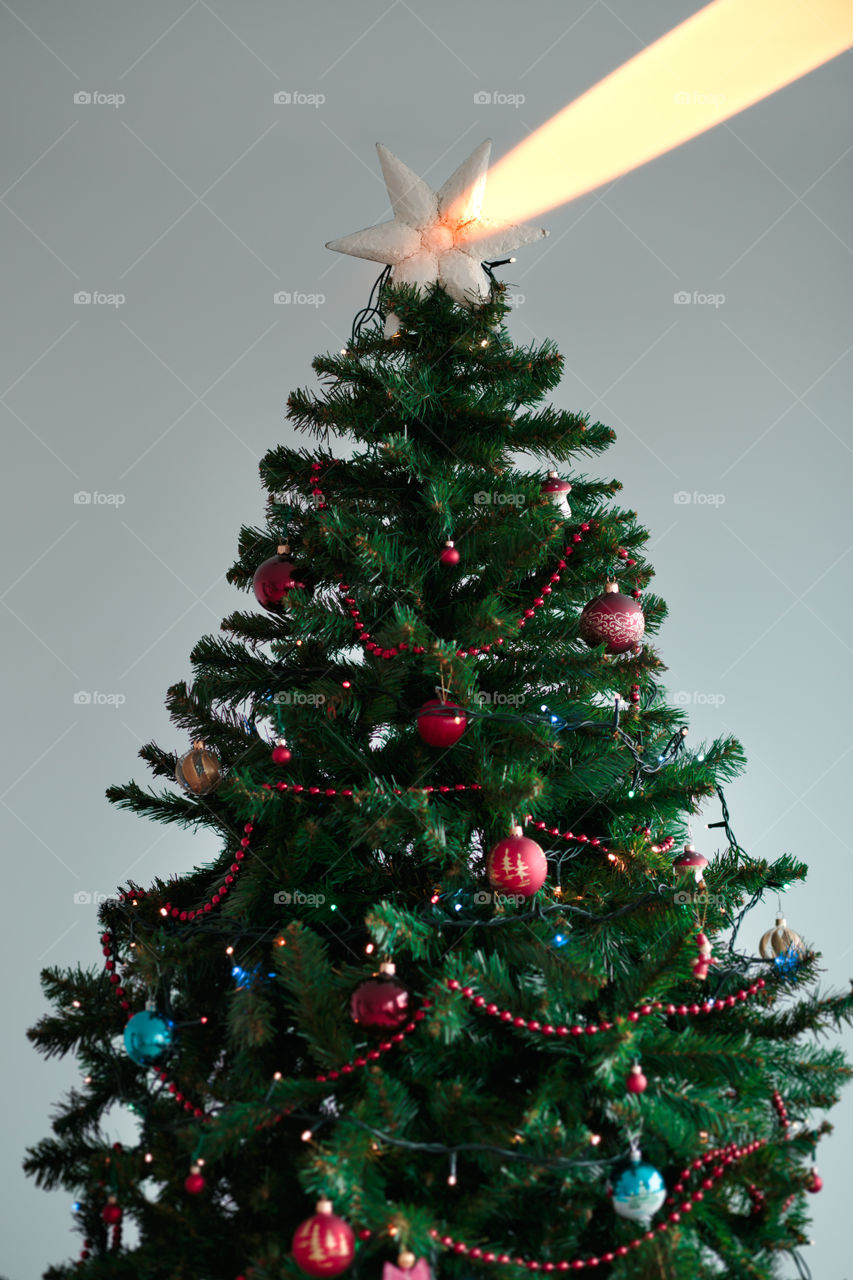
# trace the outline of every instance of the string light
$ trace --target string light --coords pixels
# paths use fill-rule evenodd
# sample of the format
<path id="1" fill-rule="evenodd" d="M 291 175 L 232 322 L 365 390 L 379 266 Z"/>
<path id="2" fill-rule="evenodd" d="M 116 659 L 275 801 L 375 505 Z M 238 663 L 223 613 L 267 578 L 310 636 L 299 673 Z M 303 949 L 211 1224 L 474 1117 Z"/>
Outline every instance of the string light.
<path id="1" fill-rule="evenodd" d="M 591 1133 L 589 1140 L 591 1145 L 596 1146 L 600 1144 L 602 1139 L 601 1135 L 596 1133 Z"/>
<path id="2" fill-rule="evenodd" d="M 365 953 L 369 955 L 374 953 L 375 947 L 372 942 L 365 945 Z"/>
<path id="3" fill-rule="evenodd" d="M 456 1151 L 450 1153 L 450 1171 L 447 1180 L 448 1186 L 457 1186 L 457 1160 Z"/>
<path id="4" fill-rule="evenodd" d="M 273 1080 L 277 1082 L 283 1078 L 281 1071 L 276 1071 L 273 1075 Z"/>
<path id="5" fill-rule="evenodd" d="M 230 945 L 226 947 L 225 954 L 231 956 L 234 952 L 234 945 Z"/>
<path id="6" fill-rule="evenodd" d="M 144 1163 L 148 1164 L 152 1163 L 154 1158 L 152 1152 L 146 1152 L 144 1156 Z"/>
<path id="7" fill-rule="evenodd" d="M 303 1142 L 309 1142 L 312 1138 L 313 1135 L 311 1129 L 305 1129 L 300 1136 Z"/>

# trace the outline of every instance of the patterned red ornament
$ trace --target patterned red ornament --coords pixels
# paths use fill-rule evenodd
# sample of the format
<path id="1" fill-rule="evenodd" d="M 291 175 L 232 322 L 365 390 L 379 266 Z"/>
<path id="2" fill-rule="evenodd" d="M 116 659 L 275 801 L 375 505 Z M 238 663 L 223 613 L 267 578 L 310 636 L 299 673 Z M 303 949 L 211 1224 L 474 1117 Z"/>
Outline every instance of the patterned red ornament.
<path id="1" fill-rule="evenodd" d="M 293 1258 L 299 1268 L 308 1275 L 314 1277 L 332 1277 L 338 1275 L 349 1267 L 354 1257 L 355 1247 L 354 1234 L 349 1224 L 332 1212 L 332 1204 L 327 1198 L 321 1198 L 316 1204 L 316 1214 L 301 1224 L 293 1235 L 292 1248 Z"/>
<path id="2" fill-rule="evenodd" d="M 511 835 L 498 842 L 490 851 L 487 862 L 487 874 L 493 888 L 505 893 L 527 897 L 533 896 L 544 885 L 548 870 L 546 857 L 542 849 L 535 841 L 523 836 L 520 827 L 516 827 Z"/>
<path id="3" fill-rule="evenodd" d="M 455 547 L 453 541 L 448 540 L 441 552 L 439 558 L 442 564 L 452 566 L 458 564 L 460 560 L 460 553 Z"/>
<path id="4" fill-rule="evenodd" d="M 579 627 L 581 637 L 591 648 L 605 642 L 607 654 L 620 654 L 628 651 L 638 644 L 644 634 L 645 622 L 642 610 L 635 600 L 619 592 L 617 582 L 608 582 L 604 593 L 587 604 L 581 613 Z"/>
<path id="5" fill-rule="evenodd" d="M 462 736 L 467 726 L 467 717 L 464 708 L 443 699 L 431 699 L 422 706 L 417 717 L 417 728 L 422 739 L 429 745 L 439 747 L 449 747 L 455 744 Z"/>
<path id="6" fill-rule="evenodd" d="M 350 1011 L 353 1021 L 358 1025 L 366 1028 L 385 1031 L 397 1029 L 410 1019 L 410 992 L 397 977 L 395 965 L 389 962 L 382 962 L 379 967 L 379 973 L 361 982 L 353 991 L 350 1001 Z"/>
<path id="7" fill-rule="evenodd" d="M 279 612 L 279 605 L 288 592 L 295 588 L 306 589 L 307 583 L 303 580 L 304 575 L 298 571 L 289 557 L 290 550 L 287 544 L 282 544 L 277 548 L 278 554 L 262 562 L 256 570 L 253 579 L 253 588 L 258 602 L 265 608 L 274 612 Z"/>
<path id="8" fill-rule="evenodd" d="M 283 740 L 279 740 L 273 749 L 271 755 L 273 763 L 280 765 L 286 765 L 292 759 L 292 753 Z"/>

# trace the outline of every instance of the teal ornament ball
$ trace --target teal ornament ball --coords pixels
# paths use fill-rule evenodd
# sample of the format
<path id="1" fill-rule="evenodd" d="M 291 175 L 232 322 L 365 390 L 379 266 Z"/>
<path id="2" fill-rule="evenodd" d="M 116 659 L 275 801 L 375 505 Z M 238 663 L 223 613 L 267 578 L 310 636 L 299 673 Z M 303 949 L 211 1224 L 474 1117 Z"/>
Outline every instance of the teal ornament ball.
<path id="1" fill-rule="evenodd" d="M 134 1015 L 127 1023 L 124 1034 L 125 1051 L 134 1063 L 144 1067 L 156 1064 L 165 1057 L 173 1042 L 173 1033 L 170 1024 L 155 1011 L 145 1010 Z"/>
<path id="2" fill-rule="evenodd" d="M 634 1161 L 617 1176 L 613 1186 L 613 1206 L 616 1213 L 620 1216 L 642 1224 L 648 1223 L 651 1218 L 662 1206 L 666 1198 L 666 1188 L 662 1175 L 653 1165 L 640 1161 Z"/>

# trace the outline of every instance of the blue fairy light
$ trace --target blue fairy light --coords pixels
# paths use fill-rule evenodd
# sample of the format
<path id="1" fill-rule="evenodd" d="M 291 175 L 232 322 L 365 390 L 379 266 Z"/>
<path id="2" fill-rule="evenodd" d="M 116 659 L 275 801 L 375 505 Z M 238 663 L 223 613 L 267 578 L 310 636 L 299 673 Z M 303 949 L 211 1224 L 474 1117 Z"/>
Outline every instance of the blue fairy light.
<path id="1" fill-rule="evenodd" d="M 556 947 L 560 947 L 565 946 L 568 942 L 568 937 L 561 933 L 556 933 L 552 939 L 552 944 Z"/>

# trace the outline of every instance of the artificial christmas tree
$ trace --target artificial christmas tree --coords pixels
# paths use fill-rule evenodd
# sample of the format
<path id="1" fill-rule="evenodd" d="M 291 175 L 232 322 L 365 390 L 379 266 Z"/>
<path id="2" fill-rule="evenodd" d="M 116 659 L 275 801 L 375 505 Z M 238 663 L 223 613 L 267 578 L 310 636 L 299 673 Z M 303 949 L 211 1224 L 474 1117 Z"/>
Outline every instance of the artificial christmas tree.
<path id="1" fill-rule="evenodd" d="M 562 360 L 550 343 L 525 350 L 510 341 L 502 285 L 458 301 L 436 267 L 456 242 L 437 235 L 427 188 L 417 209 L 386 154 L 396 221 L 430 240 L 416 273 L 384 284 L 374 324 L 362 323 L 344 353 L 314 360 L 325 393 L 297 392 L 289 400 L 290 422 L 321 440 L 315 450 L 276 446 L 260 464 L 269 504 L 264 528 L 243 528 L 229 580 L 249 593 L 280 545 L 289 565 L 279 598 L 231 616 L 192 651 L 194 679 L 168 690 L 173 723 L 215 761 L 216 785 L 175 789 L 178 753 L 148 743 L 139 754 L 168 787 L 152 793 L 131 782 L 107 792 L 113 803 L 153 818 L 218 832 L 223 852 L 215 866 L 145 888 L 130 883 L 100 909 L 105 972 L 45 970 L 43 987 L 57 1008 L 30 1032 L 44 1054 L 76 1052 L 87 1076 L 26 1162 L 41 1185 L 75 1190 L 84 1244 L 78 1259 L 45 1274 L 124 1280 L 277 1280 L 307 1275 L 517 1276 L 521 1270 L 592 1270 L 611 1277 L 773 1276 L 805 1240 L 806 1194 L 819 1188 L 814 1151 L 849 1069 L 838 1049 L 816 1045 L 815 1034 L 853 1016 L 851 995 L 820 996 L 813 987 L 818 958 L 803 944 L 768 961 L 738 949 L 742 919 L 756 903 L 807 873 L 789 854 L 771 864 L 751 858 L 735 841 L 721 788 L 745 763 L 734 738 L 688 750 L 683 712 L 667 703 L 653 637 L 666 613 L 642 550 L 648 534 L 614 499 L 620 486 L 579 469 L 613 440 L 608 427 L 540 403 L 559 381 Z M 581 612 L 618 570 L 618 584 L 640 604 L 645 627 L 622 652 L 582 636 Z M 703 800 L 723 801 L 723 848 L 672 860 Z M 134 1147 L 111 1145 L 100 1124 L 116 1102 L 132 1108 L 140 1127 Z M 443 189 L 446 213 L 484 159 L 480 150 Z M 571 474 L 572 513 L 553 499 L 542 470 Z M 436 552 L 452 536 L 460 560 L 450 570 Z M 353 445 L 346 459 L 331 452 L 332 432 Z M 139 1241 L 122 1244 L 128 1222 Z"/>

